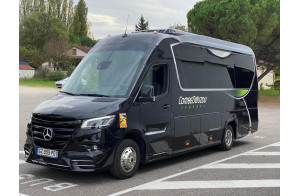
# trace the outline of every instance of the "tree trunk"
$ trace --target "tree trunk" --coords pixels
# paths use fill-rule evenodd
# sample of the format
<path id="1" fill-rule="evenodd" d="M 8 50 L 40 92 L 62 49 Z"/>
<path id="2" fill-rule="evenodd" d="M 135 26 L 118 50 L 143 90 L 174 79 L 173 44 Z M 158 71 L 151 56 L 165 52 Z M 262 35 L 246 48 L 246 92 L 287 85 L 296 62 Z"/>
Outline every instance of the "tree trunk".
<path id="1" fill-rule="evenodd" d="M 263 72 L 258 78 L 258 82 L 271 71 L 277 66 L 270 66 L 272 67 L 267 67 L 266 71 Z"/>

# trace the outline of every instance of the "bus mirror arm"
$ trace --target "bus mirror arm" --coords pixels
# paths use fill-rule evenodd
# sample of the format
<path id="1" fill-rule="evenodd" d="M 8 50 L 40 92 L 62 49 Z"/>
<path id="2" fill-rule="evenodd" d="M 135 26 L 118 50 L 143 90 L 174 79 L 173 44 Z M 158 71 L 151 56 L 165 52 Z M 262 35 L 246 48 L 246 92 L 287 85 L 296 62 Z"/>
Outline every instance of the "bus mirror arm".
<path id="1" fill-rule="evenodd" d="M 150 85 L 146 85 L 142 87 L 141 90 L 141 95 L 139 99 L 140 102 L 153 102 L 155 101 L 154 92 L 154 87 Z"/>

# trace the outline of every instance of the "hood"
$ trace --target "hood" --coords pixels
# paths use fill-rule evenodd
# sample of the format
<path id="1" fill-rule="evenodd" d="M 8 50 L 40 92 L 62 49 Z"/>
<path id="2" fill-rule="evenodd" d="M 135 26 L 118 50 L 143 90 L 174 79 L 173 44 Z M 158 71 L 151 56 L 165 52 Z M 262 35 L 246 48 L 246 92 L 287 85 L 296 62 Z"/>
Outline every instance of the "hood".
<path id="1" fill-rule="evenodd" d="M 33 112 L 34 116 L 35 115 L 41 116 L 49 118 L 62 118 L 75 119 L 79 120 L 93 118 L 108 115 L 118 110 L 119 110 L 120 104 L 126 100 L 125 98 L 100 97 L 82 96 L 78 96 L 66 95 L 60 92 L 59 94 L 37 106 Z"/>

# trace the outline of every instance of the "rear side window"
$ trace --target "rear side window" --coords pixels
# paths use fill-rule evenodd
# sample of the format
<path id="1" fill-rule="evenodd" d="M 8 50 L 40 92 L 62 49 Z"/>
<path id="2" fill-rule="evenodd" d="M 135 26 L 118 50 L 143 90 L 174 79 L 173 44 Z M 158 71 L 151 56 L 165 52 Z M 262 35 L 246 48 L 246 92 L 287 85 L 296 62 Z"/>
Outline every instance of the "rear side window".
<path id="1" fill-rule="evenodd" d="M 196 62 L 179 60 L 178 59 L 177 64 L 178 72 L 180 80 L 181 86 L 184 88 L 205 88 L 206 84 L 206 78 L 204 64 L 203 62 Z"/>
<path id="2" fill-rule="evenodd" d="M 239 67 L 235 67 L 235 74 L 236 84 L 236 88 L 250 88 L 252 81 L 253 80 L 254 72 L 248 69 Z"/>
<path id="3" fill-rule="evenodd" d="M 235 81 L 234 78 L 234 69 L 224 65 L 205 62 L 204 63 L 187 61 L 177 61 L 178 72 L 180 80 L 181 86 L 184 88 L 234 88 Z"/>
<path id="4" fill-rule="evenodd" d="M 244 88 L 250 88 L 253 80 L 255 67 L 253 64 L 253 57 L 245 55 L 232 53 L 225 57 L 220 57 L 209 52 L 207 48 L 201 47 L 197 45 L 183 44 L 174 45 L 173 50 L 180 84 L 182 88 L 187 89 L 221 89 Z"/>
<path id="5" fill-rule="evenodd" d="M 209 88 L 234 88 L 235 81 L 234 78 L 234 69 L 226 66 L 225 65 L 210 63 L 206 62 L 205 65 L 206 81 L 206 87 Z"/>

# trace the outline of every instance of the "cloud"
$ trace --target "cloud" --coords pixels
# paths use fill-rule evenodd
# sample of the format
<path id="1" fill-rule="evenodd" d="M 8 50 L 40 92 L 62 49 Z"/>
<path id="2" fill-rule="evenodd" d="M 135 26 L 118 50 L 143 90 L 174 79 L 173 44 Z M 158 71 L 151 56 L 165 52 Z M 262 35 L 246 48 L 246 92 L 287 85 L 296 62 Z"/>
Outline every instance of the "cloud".
<path id="1" fill-rule="evenodd" d="M 116 20 L 116 17 L 109 16 L 105 15 L 95 14 L 88 14 L 88 16 L 87 16 L 89 21 L 93 23 L 101 22 L 105 23 L 109 25 L 114 25 Z"/>
<path id="2" fill-rule="evenodd" d="M 194 4 L 200 0 L 197 0 L 151 0 L 127 0 L 123 1 L 113 0 L 106 1 L 98 0 L 85 0 L 88 7 L 88 20 L 92 23 L 91 31 L 95 38 L 97 39 L 105 37 L 109 34 L 114 35 L 119 34 L 123 34 L 125 30 L 126 22 L 128 14 L 130 15 L 128 23 L 128 31 L 135 31 L 135 24 L 137 24 L 140 17 L 143 13 L 144 18 L 149 21 L 149 28 L 167 28 L 172 25 L 179 23 L 183 25 L 187 25 L 187 20 L 186 16 L 188 11 L 193 8 Z"/>

